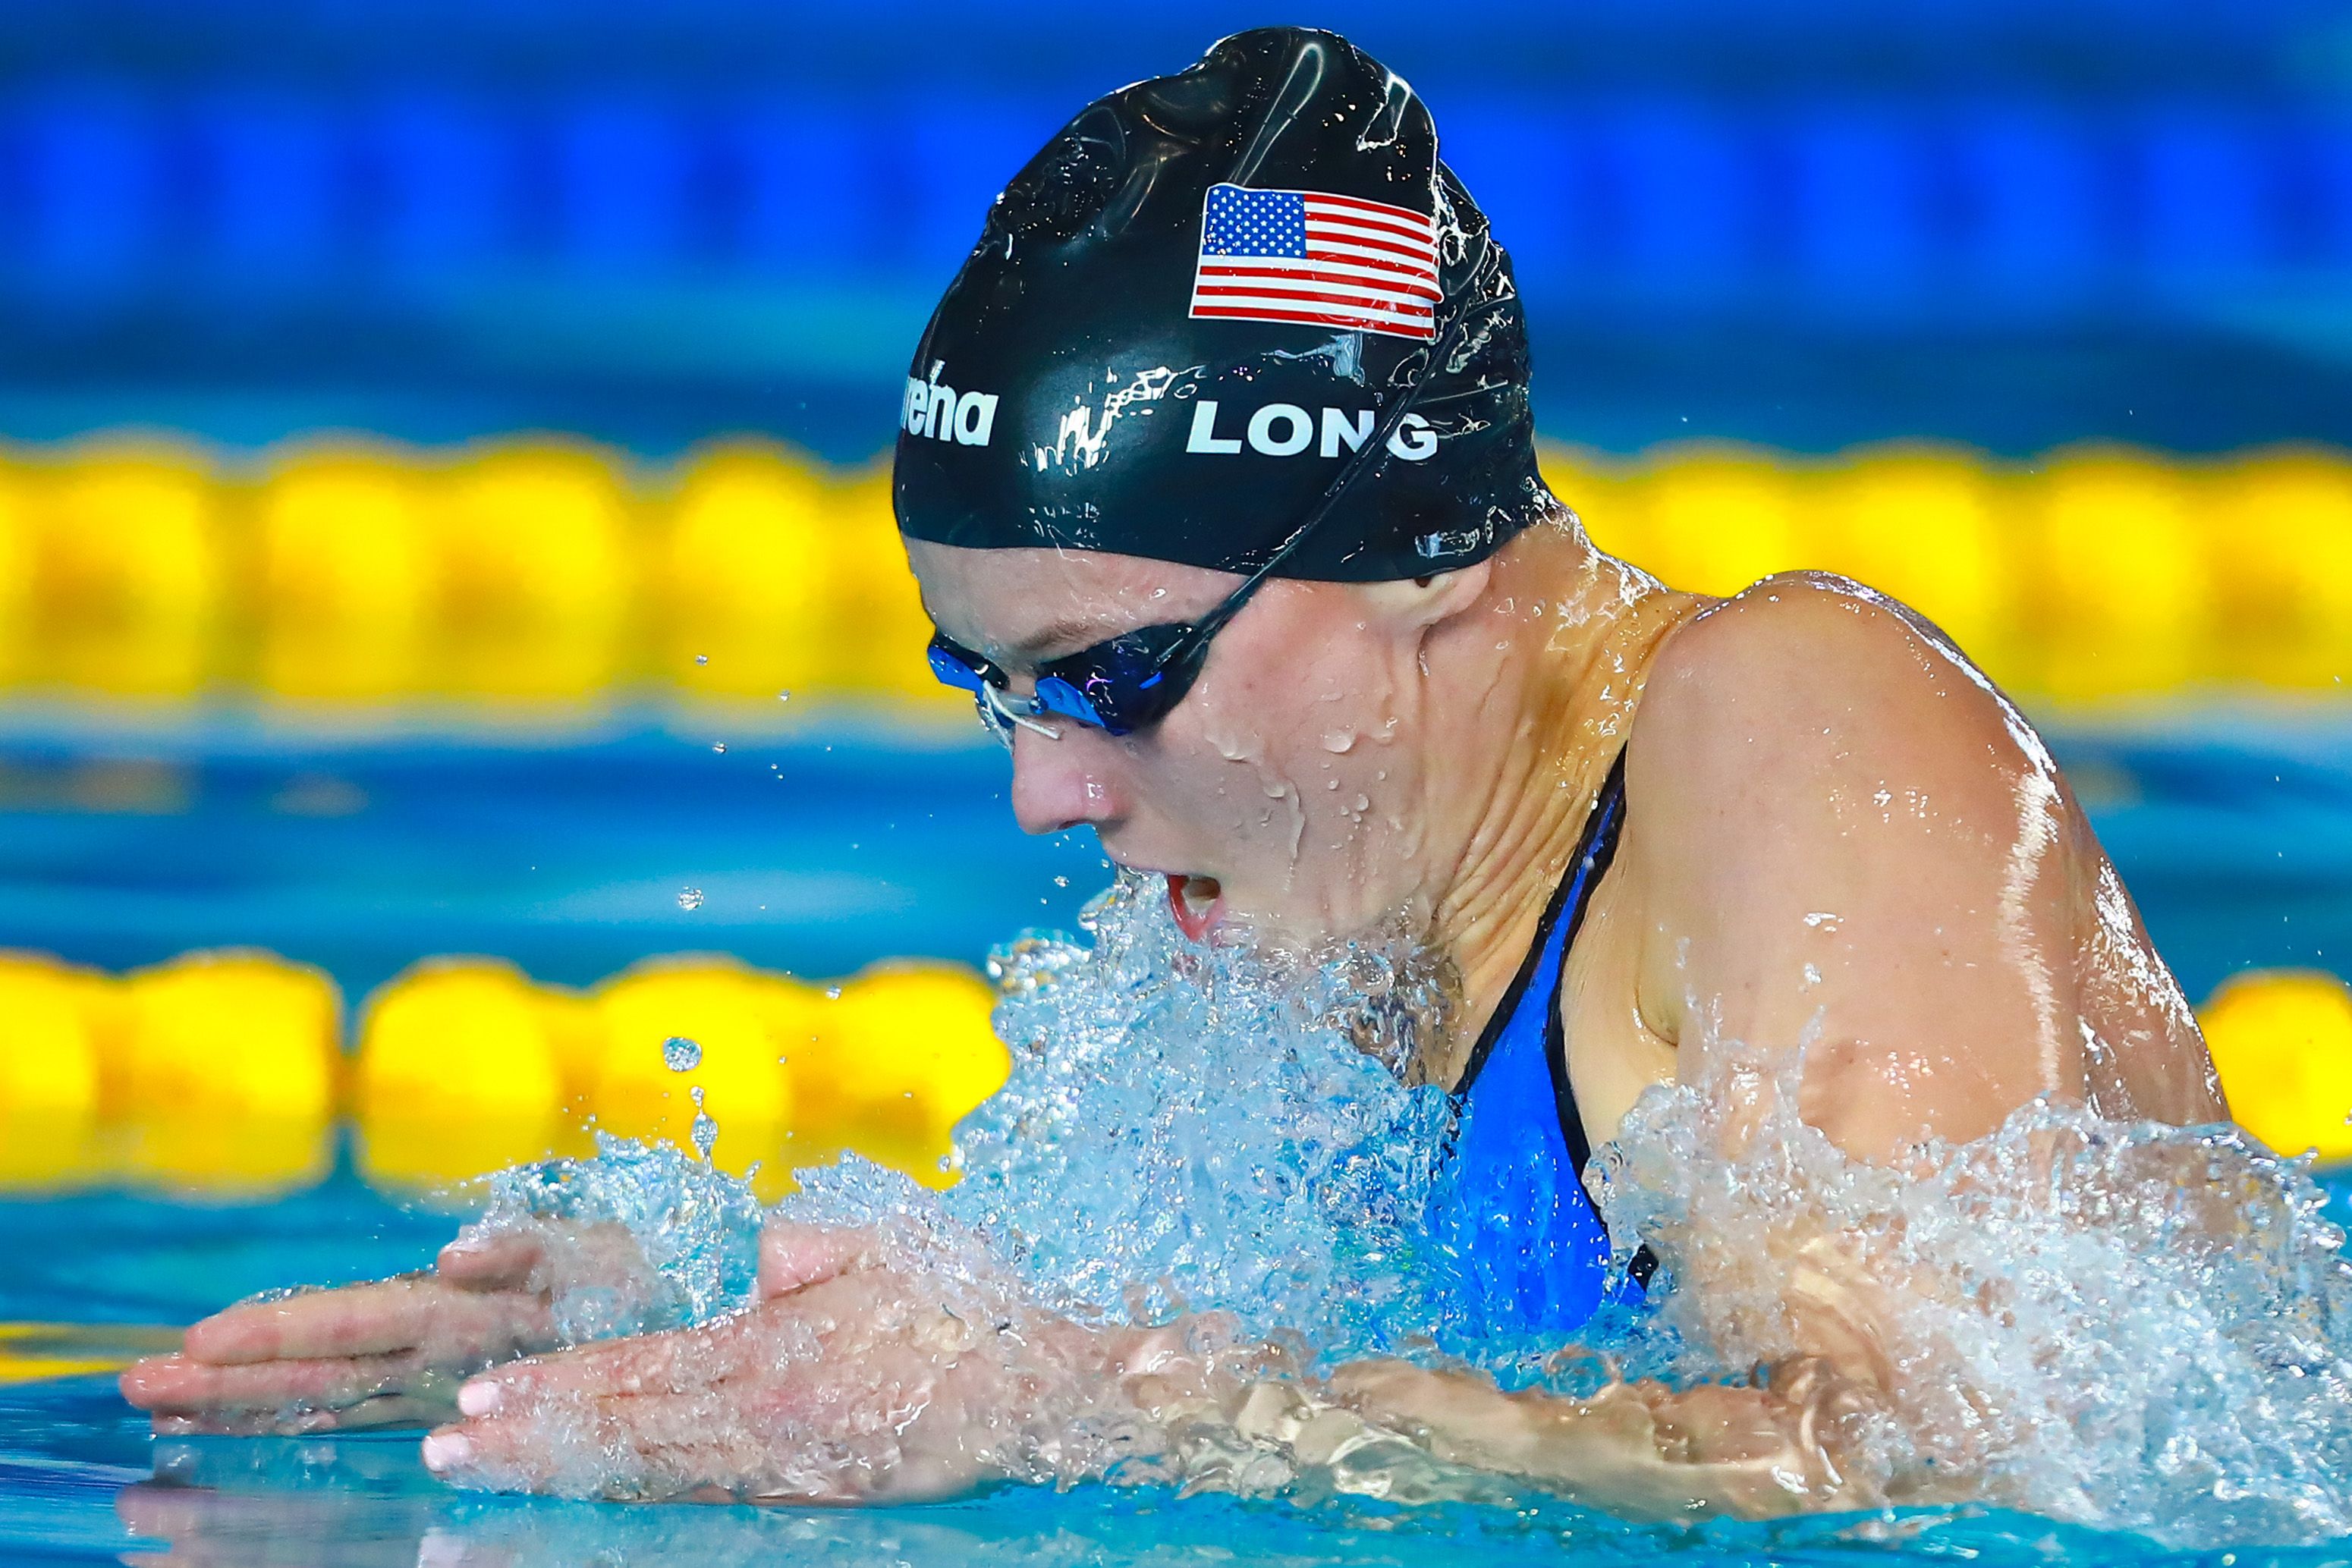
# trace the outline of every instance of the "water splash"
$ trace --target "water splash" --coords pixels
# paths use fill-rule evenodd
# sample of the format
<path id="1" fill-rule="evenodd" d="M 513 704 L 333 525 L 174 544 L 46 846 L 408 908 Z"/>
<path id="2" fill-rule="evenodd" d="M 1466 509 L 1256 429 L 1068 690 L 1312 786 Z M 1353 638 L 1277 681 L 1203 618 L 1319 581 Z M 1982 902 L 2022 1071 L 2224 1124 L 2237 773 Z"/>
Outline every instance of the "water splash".
<path id="1" fill-rule="evenodd" d="M 690 1086 L 689 1094 L 696 1113 L 689 1128 L 689 1135 L 698 1158 L 706 1166 L 711 1164 L 712 1154 L 719 1129 L 714 1118 L 709 1114 L 705 1103 L 705 1090 L 701 1084 Z"/>
<path id="2" fill-rule="evenodd" d="M 1705 1378 L 1790 1355 L 1803 1348 L 1793 1302 L 1821 1312 L 1871 1291 L 1893 1414 L 1870 1457 L 1896 1500 L 1979 1497 L 2080 1523 L 2142 1531 L 2170 1544 L 2325 1540 L 2352 1532 L 2352 1265 L 2305 1161 L 2282 1161 L 2231 1126 L 2192 1128 L 2103 1119 L 2078 1106 L 2035 1103 L 1973 1144 L 1927 1146 L 1900 1168 L 1851 1161 L 1795 1112 L 1801 1052 L 1737 1053 L 1707 1082 L 1647 1092 L 1601 1158 L 1603 1209 L 1621 1248 L 1646 1240 L 1680 1284 L 1664 1294 L 1655 1329 L 1675 1336 L 1682 1375 Z"/>
<path id="3" fill-rule="evenodd" d="M 552 1293 L 557 1331 L 570 1343 L 700 1323 L 750 1304 L 756 1283 L 762 1211 L 746 1182 L 664 1146 L 598 1133 L 593 1159 L 559 1159 L 503 1171 L 488 1179 L 488 1201 L 468 1236 L 526 1232 L 541 1241 L 545 1257 L 536 1283 Z M 630 1239 L 625 1259 L 617 1258 L 612 1242 L 616 1230 Z"/>
<path id="4" fill-rule="evenodd" d="M 963 1179 L 937 1200 L 945 1220 L 980 1236 L 1042 1301 L 1086 1318 L 1155 1322 L 1187 1311 L 1232 1312 L 1249 1332 L 1297 1337 L 1323 1354 L 1380 1349 L 1431 1325 L 1414 1256 L 1447 1111 L 1440 1090 L 1406 1087 L 1396 1071 L 1443 1022 L 1450 1005 L 1447 981 L 1402 940 L 1366 940 L 1310 955 L 1276 955 L 1237 943 L 1200 949 L 1181 937 L 1156 885 L 1126 876 L 1081 915 L 1093 945 L 1034 935 L 997 950 L 990 968 L 1004 996 L 993 1020 L 1014 1057 L 1009 1083 L 958 1128 Z M 792 1217 L 869 1221 L 906 1208 L 904 1179 L 854 1160 L 835 1170 L 803 1173 L 803 1191 L 781 1206 Z"/>
<path id="5" fill-rule="evenodd" d="M 1665 1263 L 1651 1312 L 1613 1312 L 1582 1337 L 1622 1375 L 1732 1382 L 1804 1346 L 1788 1302 L 1822 1298 L 1823 1281 L 1893 1281 L 1883 1343 L 1891 1416 L 1874 1430 L 1867 1463 L 1895 1500 L 1977 1496 L 2076 1524 L 2137 1531 L 2173 1545 L 2322 1540 L 2352 1531 L 2352 1275 L 2305 1169 L 2274 1158 L 2233 1131 L 2106 1122 L 2077 1108 L 2035 1104 L 1976 1144 L 1925 1149 L 1901 1168 L 1858 1165 L 1796 1117 L 1798 1051 L 1766 1059 L 1723 1051 L 1726 1077 L 1644 1095 L 1596 1173 L 1621 1260 L 1646 1242 Z M 1408 1082 L 1418 1051 L 1444 1028 L 1450 987 L 1400 933 L 1304 956 L 1186 944 L 1152 886 L 1124 878 L 1083 917 L 1093 943 L 1031 936 L 997 952 L 998 1029 L 1015 1058 L 1011 1082 L 959 1129 L 963 1180 L 936 1196 L 862 1160 L 811 1173 L 781 1213 L 816 1223 L 877 1225 L 956 1288 L 1095 1322 L 1151 1322 L 1213 1310 L 1292 1348 L 1303 1364 L 1444 1348 L 1510 1381 L 1589 1393 L 1601 1359 L 1545 1364 L 1527 1342 L 1468 1333 L 1420 1223 L 1441 1176 L 1444 1097 Z M 605 1142 L 620 1199 L 582 1166 L 552 1183 L 573 1204 L 652 1231 L 672 1318 L 695 1322 L 744 1301 L 753 1250 L 740 1186 L 673 1153 Z M 532 1214 L 546 1206 L 536 1177 L 509 1175 L 506 1200 Z M 1297 1497 L 1333 1482 L 1295 1470 L 1277 1473 Z M 680 1225 L 666 1207 L 674 1194 L 702 1216 Z"/>

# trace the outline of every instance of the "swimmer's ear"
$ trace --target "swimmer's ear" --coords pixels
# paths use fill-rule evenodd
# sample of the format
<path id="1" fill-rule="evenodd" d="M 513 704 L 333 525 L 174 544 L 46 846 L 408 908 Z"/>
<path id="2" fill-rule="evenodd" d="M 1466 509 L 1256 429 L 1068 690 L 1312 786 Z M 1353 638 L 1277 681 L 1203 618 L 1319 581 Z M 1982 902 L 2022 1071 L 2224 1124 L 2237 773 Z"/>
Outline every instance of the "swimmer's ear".
<path id="1" fill-rule="evenodd" d="M 1373 614 L 1408 632 L 1425 631 L 1465 612 L 1483 598 L 1492 577 L 1492 559 L 1483 559 L 1471 565 L 1432 576 L 1353 585 Z"/>

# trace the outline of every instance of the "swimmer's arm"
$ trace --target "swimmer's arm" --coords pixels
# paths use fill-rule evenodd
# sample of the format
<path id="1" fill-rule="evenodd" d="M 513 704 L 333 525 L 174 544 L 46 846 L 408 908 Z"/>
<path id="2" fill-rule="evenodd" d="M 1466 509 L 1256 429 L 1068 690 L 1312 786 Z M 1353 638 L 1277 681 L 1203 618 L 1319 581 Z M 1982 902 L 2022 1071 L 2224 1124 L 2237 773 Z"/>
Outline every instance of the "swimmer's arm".
<path id="1" fill-rule="evenodd" d="M 1675 1051 L 1682 1081 L 1739 1101 L 1721 1124 L 1733 1140 L 1771 1111 L 1775 1072 L 1804 1044 L 1797 1110 L 1851 1159 L 1899 1165 L 1929 1143 L 1979 1139 L 2039 1094 L 2080 1102 L 2097 1085 L 2084 1030 L 2175 1069 L 2142 1074 L 2161 1101 L 2132 1109 L 2185 1123 L 2221 1115 L 2193 1022 L 2130 913 L 2093 896 L 2112 871 L 2038 739 L 1935 635 L 1898 609 L 1798 580 L 1751 591 L 1676 633 L 1654 669 L 1628 753 L 1629 819 L 1615 866 L 1612 918 L 1636 923 L 1641 1023 Z M 1672 1239 L 1679 1288 L 1704 1301 L 1778 1293 L 1777 1359 L 1755 1385 L 1685 1390 L 1620 1384 L 1591 1402 L 1499 1391 L 1487 1380 L 1383 1363 L 1345 1369 L 1330 1381 L 1332 1396 L 1439 1455 L 1624 1511 L 1755 1513 L 1870 1502 L 1882 1484 L 1851 1441 L 1871 1411 L 1903 1409 L 1901 1359 L 1888 1354 L 1910 1296 L 1932 1288 L 1855 1238 L 1790 1213 L 1765 1257 L 1695 1234 Z M 2116 974 L 2084 973 L 2084 952 L 2118 956 Z M 1903 1477 L 1908 1496 L 1927 1496 L 1921 1477 Z M 2105 923 L 2084 937 L 2084 910 Z"/>
<path id="2" fill-rule="evenodd" d="M 1853 1161 L 1895 1166 L 1985 1137 L 2037 1098 L 2187 1123 L 2222 1115 L 2193 1019 L 2126 901 L 2100 896 L 2114 873 L 2038 736 L 1939 636 L 1898 607 L 1801 580 L 1764 585 L 1691 625 L 1660 655 L 1628 754 L 1630 814 L 1620 859 L 1643 936 L 1637 1001 L 1645 1026 L 1676 1051 L 1678 1077 L 1711 1097 L 1727 1144 L 1764 1121 L 1793 1079 L 1799 1117 Z M 1899 1410 L 1909 1403 L 1902 1357 L 1890 1352 L 1918 1295 L 1943 1286 L 1829 1217 L 1791 1205 L 1760 1250 L 1696 1233 L 1668 1239 L 1680 1285 L 1696 1301 L 1779 1298 L 1777 1325 L 1745 1335 L 1756 1354 L 1806 1359 Z"/>
<path id="3" fill-rule="evenodd" d="M 1726 1515 L 1748 1519 L 1880 1506 L 1886 1500 L 1868 1466 L 1853 1462 L 1876 1406 L 1867 1393 L 1815 1360 L 1787 1363 L 1754 1386 L 1703 1385 L 1677 1392 L 1651 1383 L 1614 1383 L 1589 1399 L 1570 1399 L 1534 1390 L 1507 1395 L 1484 1375 L 1464 1371 L 1438 1371 L 1399 1361 L 1362 1362 L 1339 1368 L 1313 1393 L 1331 1406 L 1399 1436 L 1443 1465 L 1536 1487 L 1627 1518 L 1665 1521 Z M 1433 1485 L 1454 1496 L 1471 1489 L 1439 1476 Z"/>
<path id="4" fill-rule="evenodd" d="M 2131 913 L 2095 908 L 2105 857 L 2040 739 L 1948 644 L 1901 608 L 1803 578 L 1764 583 L 1685 628 L 1659 655 L 1627 756 L 1630 811 L 1620 859 L 1642 934 L 1637 999 L 1643 1025 L 1675 1050 L 1684 1082 L 1714 1082 L 1732 1060 L 1805 1049 L 1800 1105 L 1803 1118 L 1856 1160 L 1899 1163 L 1927 1140 L 1974 1141 L 2040 1095 L 2081 1102 L 2101 1080 L 2084 1033 L 2141 1061 L 2204 1061 L 2194 1022 Z M 2187 1122 L 2220 1113 L 2203 1072 L 2191 1071 L 2136 1113 Z M 2094 936 L 2123 956 L 2113 976 L 2082 961 Z M 2093 915 L 2113 918 L 2118 930 L 2085 933 Z"/>
<path id="5" fill-rule="evenodd" d="M 2082 875 L 2104 858 L 2039 740 L 1956 654 L 1899 609 L 1798 580 L 1761 586 L 1692 624 L 1660 655 L 1628 754 L 1629 821 L 1620 859 L 1643 925 L 1638 1003 L 1644 1025 L 1675 1049 L 1680 1080 L 1724 1101 L 1726 1139 L 1769 1115 L 1801 1052 L 1798 1113 L 1851 1159 L 1900 1164 L 1934 1140 L 1954 1145 L 1983 1137 L 2039 1094 L 2081 1099 L 2087 1081 L 2072 925 Z M 1696 1235 L 1666 1239 L 1680 1284 L 1698 1300 L 1780 1295 L 1782 1354 L 1813 1356 L 1862 1386 L 1900 1397 L 1895 1361 L 1885 1350 L 1912 1281 L 1888 1278 L 1859 1241 L 1792 1213 L 1776 1227 L 1769 1258 Z"/>

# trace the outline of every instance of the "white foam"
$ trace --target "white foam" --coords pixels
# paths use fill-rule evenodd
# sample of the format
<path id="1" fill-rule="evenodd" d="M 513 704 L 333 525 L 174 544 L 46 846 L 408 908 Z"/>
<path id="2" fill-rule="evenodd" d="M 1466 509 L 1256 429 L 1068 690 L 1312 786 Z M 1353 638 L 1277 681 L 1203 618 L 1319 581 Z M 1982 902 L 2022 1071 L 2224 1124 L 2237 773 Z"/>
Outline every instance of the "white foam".
<path id="1" fill-rule="evenodd" d="M 1014 1055 L 1012 1081 L 959 1130 L 964 1179 L 936 1196 L 862 1160 L 811 1174 L 781 1212 L 804 1221 L 877 1225 L 951 1290 L 1090 1321 L 1160 1322 L 1185 1312 L 1230 1313 L 1243 1333 L 1286 1342 L 1308 1365 L 1370 1354 L 1454 1354 L 1504 1378 L 1581 1394 L 1610 1375 L 1734 1380 L 1807 1347 L 1789 1300 L 1886 1283 L 1882 1338 L 1890 1402 L 1866 1461 L 1896 1500 L 1979 1496 L 2072 1522 L 2137 1531 L 2175 1546 L 2322 1540 L 2352 1532 L 2352 1276 L 2308 1174 L 2226 1129 L 2105 1121 L 2082 1107 L 2031 1105 L 1977 1144 L 1923 1149 L 1901 1169 L 1852 1162 L 1795 1113 L 1801 1051 L 1709 1052 L 1733 1063 L 1717 1082 L 1648 1092 L 1600 1159 L 1603 1205 L 1622 1262 L 1645 1241 L 1665 1263 L 1655 1311 L 1608 1311 L 1583 1336 L 1601 1358 L 1547 1361 L 1549 1344 L 1468 1333 L 1422 1235 L 1446 1131 L 1444 1095 L 1400 1074 L 1446 1013 L 1444 976 L 1401 940 L 1370 940 L 1301 956 L 1184 943 L 1154 885 L 1126 878 L 1089 908 L 1090 943 L 1033 936 L 998 952 L 999 1030 Z M 557 1167 L 560 1204 L 646 1230 L 679 1316 L 702 1318 L 745 1300 L 741 1198 L 700 1166 L 614 1144 L 592 1166 Z M 1066 1368 L 1049 1368 L 1070 1417 L 1068 1444 L 1021 1437 L 1039 1479 L 1081 1479 L 1109 1448 L 1101 1399 Z M 1313 1497 L 1341 1483 L 1241 1457 L 1232 1469 Z M 582 1455 L 581 1490 L 611 1490 L 610 1456 Z M 516 1177 L 509 1206 L 548 1207 L 545 1179 Z"/>

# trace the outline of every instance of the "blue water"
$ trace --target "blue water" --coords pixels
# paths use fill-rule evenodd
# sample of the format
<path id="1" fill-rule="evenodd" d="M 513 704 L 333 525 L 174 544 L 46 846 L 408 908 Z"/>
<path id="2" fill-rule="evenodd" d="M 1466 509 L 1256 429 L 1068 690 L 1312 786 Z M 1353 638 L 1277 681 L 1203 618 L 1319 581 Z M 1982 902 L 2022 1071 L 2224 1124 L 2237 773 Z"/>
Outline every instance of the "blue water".
<path id="1" fill-rule="evenodd" d="M 467 948 L 511 953 L 550 977 L 586 981 L 652 949 L 717 946 L 807 973 L 840 972 L 888 951 L 970 956 L 1018 925 L 1066 922 L 1103 873 L 1085 840 L 1024 843 L 1005 824 L 993 752 L 866 733 L 738 737 L 722 756 L 701 731 L 627 729 L 488 749 L 430 741 L 331 745 L 215 728 L 126 740 L 22 730 L 0 743 L 0 945 L 32 944 L 119 966 L 206 942 L 262 941 L 331 967 L 355 993 L 424 952 Z M 152 1442 L 103 1377 L 0 1386 L 0 1563 L 108 1562 L 136 1550 L 190 1563 L 1556 1563 L 1674 1554 L 1708 1568 L 1894 1555 L 2005 1563 L 2352 1563 L 2352 1546 L 2196 1554 L 1990 1511 L 1681 1531 L 1635 1530 L 1564 1507 L 1401 1513 L 1361 1502 L 1335 1512 L 1151 1494 L 1007 1492 L 958 1505 L 859 1513 L 690 1507 L 630 1508 L 452 1493 L 425 1477 L 409 1437 Z M 2058 747 L 2166 950 L 2195 995 L 2237 967 L 2352 956 L 2352 730 L 2339 725 L 2063 732 Z M 0 1322 L 79 1322 L 100 1348 L 273 1284 L 363 1279 L 421 1266 L 453 1228 L 447 1216 L 387 1203 L 344 1173 L 316 1190 L 262 1207 L 190 1207 L 110 1193 L 0 1205 Z M 710 893 L 698 920 L 677 911 L 675 887 L 699 879 Z M 2337 1218 L 2352 1222 L 2352 1172 L 2331 1179 Z"/>
<path id="2" fill-rule="evenodd" d="M 1089 833 L 1024 839 L 1005 808 L 1003 755 L 971 725 L 915 732 L 822 722 L 765 731 L 731 717 L 621 719 L 580 727 L 330 737 L 232 719 L 131 731 L 0 709 L 0 943 L 120 968 L 208 945 L 261 945 L 331 970 L 352 999 L 425 953 L 485 952 L 509 956 L 543 979 L 586 984 L 651 951 L 715 948 L 805 975 L 844 974 L 880 956 L 920 954 L 978 963 L 992 945 L 1028 925 L 1066 928 L 1108 873 Z M 2168 959 L 2195 998 L 2236 968 L 2352 959 L 2352 722 L 2321 717 L 2217 717 L 2125 727 L 2051 726 L 2049 737 Z M 675 898 L 688 883 L 707 894 L 690 914 Z"/>
<path id="3" fill-rule="evenodd" d="M 1066 1495 L 1013 1490 L 959 1504 L 859 1512 L 678 1505 L 629 1507 L 453 1492 L 432 1480 L 416 1459 L 415 1433 L 319 1438 L 152 1440 L 101 1376 L 0 1387 L 0 1563 L 113 1563 L 125 1551 L 170 1551 L 164 1561 L 192 1564 L 451 1564 L 843 1563 L 949 1568 L 975 1563 L 1554 1564 L 1673 1556 L 1697 1568 L 1854 1561 L 1863 1555 L 2006 1565 L 2193 1563 L 2219 1568 L 2352 1563 L 2352 1541 L 2327 1547 L 2175 1554 L 2138 1540 L 1995 1511 L 1962 1510 L 1751 1525 L 1635 1529 L 1557 1504 L 1517 1513 L 1462 1507 L 1410 1512 L 1363 1502 L 1309 1514 L 1281 1505 L 1086 1489 Z M 351 1280 L 422 1265 L 451 1227 L 446 1218 L 389 1205 L 344 1174 L 316 1191 L 262 1207 L 194 1209 L 111 1196 L 0 1205 L 0 1320 L 77 1318 L 94 1322 L 186 1320 L 224 1299 L 288 1279 Z M 2352 1222 L 2352 1170 L 2331 1178 L 2336 1218 Z"/>

